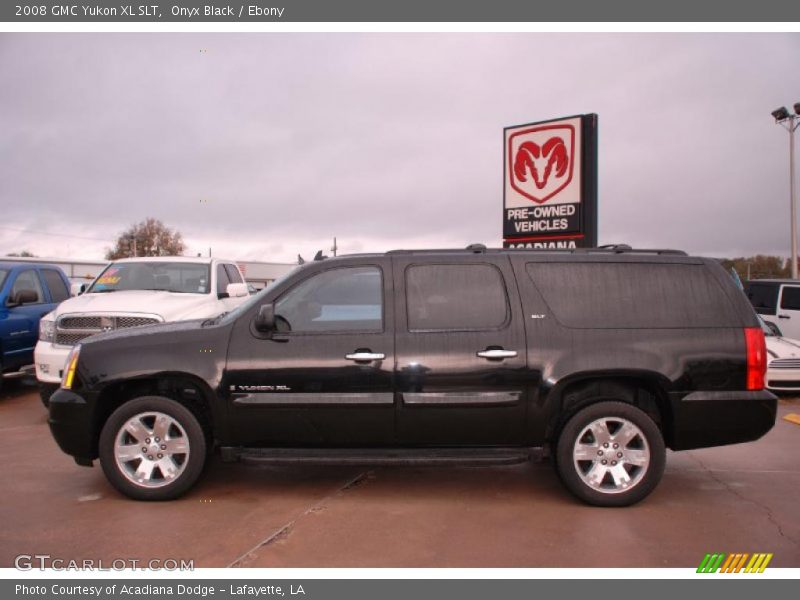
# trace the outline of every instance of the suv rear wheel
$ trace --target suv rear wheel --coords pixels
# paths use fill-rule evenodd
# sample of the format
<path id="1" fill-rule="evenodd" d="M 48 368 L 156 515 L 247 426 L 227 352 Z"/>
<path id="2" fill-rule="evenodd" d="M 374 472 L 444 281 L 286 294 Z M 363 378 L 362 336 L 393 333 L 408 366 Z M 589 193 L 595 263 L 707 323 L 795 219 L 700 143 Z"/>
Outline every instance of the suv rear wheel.
<path id="1" fill-rule="evenodd" d="M 140 500 L 167 500 L 176 498 L 190 489 L 200 476 L 206 460 L 206 443 L 203 430 L 195 415 L 183 405 L 169 398 L 157 396 L 143 396 L 125 403 L 112 413 L 102 429 L 99 442 L 99 456 L 102 468 L 110 483 L 118 490 L 129 497 Z"/>
<path id="2" fill-rule="evenodd" d="M 647 414 L 635 406 L 620 402 L 601 402 L 584 408 L 571 418 L 563 429 L 558 440 L 556 453 L 557 471 L 563 483 L 574 495 L 588 503 L 599 506 L 626 506 L 636 503 L 653 491 L 663 475 L 666 457 L 665 445 L 659 428 Z"/>

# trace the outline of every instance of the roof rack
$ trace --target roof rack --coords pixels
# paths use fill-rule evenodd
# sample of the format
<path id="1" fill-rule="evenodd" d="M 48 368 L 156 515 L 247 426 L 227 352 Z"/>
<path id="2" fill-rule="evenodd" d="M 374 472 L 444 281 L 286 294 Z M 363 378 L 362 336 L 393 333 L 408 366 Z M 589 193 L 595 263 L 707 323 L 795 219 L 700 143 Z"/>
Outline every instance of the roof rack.
<path id="1" fill-rule="evenodd" d="M 673 249 L 649 249 L 633 248 L 626 244 L 610 244 L 597 247 L 587 248 L 559 249 L 547 248 L 537 249 L 525 248 L 491 249 L 482 244 L 470 244 L 464 249 L 453 248 L 437 249 L 399 249 L 386 252 L 387 255 L 409 254 L 454 253 L 469 251 L 475 253 L 500 252 L 505 250 L 517 252 L 546 252 L 580 254 L 600 254 L 604 253 L 623 254 L 646 254 L 688 256 L 685 251 Z"/>
<path id="2" fill-rule="evenodd" d="M 600 253 L 604 252 L 619 253 L 640 253 L 649 254 L 668 255 L 689 256 L 685 251 L 673 249 L 647 249 L 633 248 L 626 244 L 610 244 L 592 248 L 578 248 L 570 250 L 576 253 Z"/>
<path id="3" fill-rule="evenodd" d="M 485 253 L 490 250 L 483 243 L 473 243 L 463 248 L 424 249 L 397 249 L 388 251 L 385 253 L 389 255 L 402 254 L 442 253 L 457 253 L 464 252 L 464 250 L 476 253 Z M 493 251 L 497 251 L 500 249 L 490 249 Z"/>

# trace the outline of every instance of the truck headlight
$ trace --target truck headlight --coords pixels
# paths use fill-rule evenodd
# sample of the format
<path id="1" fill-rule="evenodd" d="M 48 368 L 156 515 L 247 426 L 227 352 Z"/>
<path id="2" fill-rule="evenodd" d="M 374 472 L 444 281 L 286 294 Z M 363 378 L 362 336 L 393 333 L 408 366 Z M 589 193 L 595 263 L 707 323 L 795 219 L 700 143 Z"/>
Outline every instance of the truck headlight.
<path id="1" fill-rule="evenodd" d="M 61 388 L 68 390 L 72 388 L 79 356 L 81 345 L 77 344 L 70 352 L 67 358 L 66 365 L 61 383 Z"/>
<path id="2" fill-rule="evenodd" d="M 55 338 L 55 319 L 42 318 L 39 323 L 39 340 L 41 341 L 53 343 Z"/>

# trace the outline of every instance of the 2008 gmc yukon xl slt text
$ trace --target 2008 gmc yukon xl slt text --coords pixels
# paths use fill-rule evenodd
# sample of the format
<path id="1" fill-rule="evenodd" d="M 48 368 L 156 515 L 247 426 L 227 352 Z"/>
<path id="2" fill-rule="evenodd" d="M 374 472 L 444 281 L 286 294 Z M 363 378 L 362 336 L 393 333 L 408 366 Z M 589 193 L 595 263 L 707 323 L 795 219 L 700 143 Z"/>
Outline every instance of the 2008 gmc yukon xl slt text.
<path id="1" fill-rule="evenodd" d="M 284 463 L 506 464 L 526 460 L 536 448 L 551 448 L 559 476 L 571 492 L 588 503 L 606 506 L 630 505 L 651 493 L 663 474 L 666 452 L 751 441 L 763 436 L 775 423 L 777 398 L 763 389 L 765 350 L 763 335 L 751 304 L 717 262 L 674 251 L 610 250 L 537 251 L 489 250 L 479 246 L 465 250 L 405 251 L 342 257 L 306 263 L 229 313 L 215 319 L 157 325 L 98 335 L 73 348 L 60 389 L 52 398 L 49 423 L 59 446 L 83 466 L 98 458 L 108 479 L 120 492 L 139 500 L 175 499 L 195 484 L 213 447 L 218 447 L 224 459 Z"/>

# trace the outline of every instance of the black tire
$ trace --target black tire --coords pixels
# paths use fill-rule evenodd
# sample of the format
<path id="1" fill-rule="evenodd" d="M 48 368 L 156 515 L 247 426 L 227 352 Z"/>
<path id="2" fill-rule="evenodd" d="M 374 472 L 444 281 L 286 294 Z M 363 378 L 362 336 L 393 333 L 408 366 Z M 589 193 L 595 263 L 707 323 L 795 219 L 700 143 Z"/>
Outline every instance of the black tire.
<path id="1" fill-rule="evenodd" d="M 39 394 L 42 402 L 45 408 L 49 410 L 49 404 L 51 396 L 60 388 L 59 384 L 54 384 L 38 382 Z"/>
<path id="2" fill-rule="evenodd" d="M 174 499 L 184 494 L 196 483 L 204 468 L 207 456 L 206 443 L 204 432 L 197 418 L 188 408 L 169 398 L 158 396 L 143 396 L 127 402 L 114 411 L 103 426 L 99 442 L 99 458 L 104 473 L 111 484 L 124 495 L 137 500 L 158 501 Z M 152 428 L 148 424 L 151 420 L 150 413 L 157 413 L 165 416 L 165 421 L 175 423 L 175 428 L 169 429 L 180 434 L 163 442 L 183 440 L 188 444 L 188 453 L 169 455 L 179 473 L 174 480 L 169 481 L 158 465 L 150 467 L 153 476 L 149 483 L 137 483 L 132 480 L 134 467 L 148 460 L 147 455 L 153 460 L 159 447 L 155 445 L 152 451 L 150 444 L 160 441 L 158 437 L 147 438 L 148 442 L 140 442 L 143 451 L 148 448 L 148 454 L 140 458 L 135 458 L 121 466 L 116 460 L 116 446 L 119 436 L 126 436 L 121 432 L 126 423 L 138 422 L 144 426 L 145 435 L 154 435 L 156 424 L 154 415 Z M 130 444 L 139 438 L 130 437 Z M 165 450 L 165 455 L 171 454 Z"/>
<path id="3" fill-rule="evenodd" d="M 623 402 L 604 401 L 589 406 L 581 410 L 566 423 L 559 436 L 556 451 L 556 470 L 566 488 L 578 498 L 595 506 L 611 507 L 628 506 L 640 501 L 653 491 L 663 475 L 666 459 L 666 450 L 661 432 L 656 424 L 645 412 L 634 406 Z M 614 443 L 623 442 L 621 426 L 625 421 L 639 429 L 623 447 L 614 448 Z M 605 442 L 596 440 L 593 433 L 587 430 L 590 424 L 600 422 L 599 435 L 604 430 L 613 435 Z M 630 481 L 617 483 L 614 473 L 620 474 L 620 468 L 625 470 Z M 644 456 L 648 456 L 646 466 L 635 465 L 627 460 L 641 462 Z M 623 454 L 618 467 L 616 460 L 619 454 Z M 578 449 L 578 442 L 586 445 Z M 587 460 L 580 460 L 579 456 L 586 456 Z"/>

